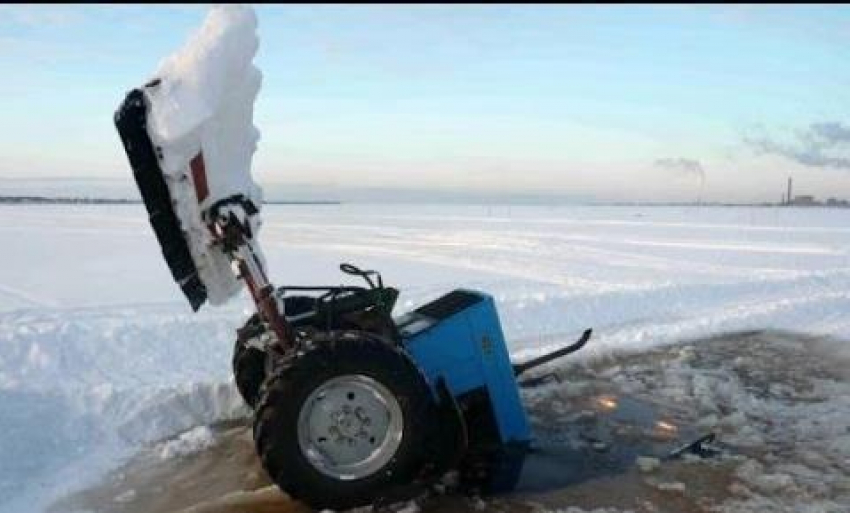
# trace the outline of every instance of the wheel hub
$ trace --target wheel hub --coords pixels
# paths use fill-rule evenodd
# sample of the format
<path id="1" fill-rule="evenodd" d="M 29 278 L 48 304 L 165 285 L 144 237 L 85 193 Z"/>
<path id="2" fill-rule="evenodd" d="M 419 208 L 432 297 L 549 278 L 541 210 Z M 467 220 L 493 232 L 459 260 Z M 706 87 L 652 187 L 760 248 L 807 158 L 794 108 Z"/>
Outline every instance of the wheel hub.
<path id="1" fill-rule="evenodd" d="M 401 409 L 393 394 L 379 382 L 367 376 L 358 374 L 339 376 L 324 383 L 313 391 L 304 403 L 299 414 L 298 425 L 299 444 L 302 452 L 316 469 L 325 474 L 343 480 L 350 480 L 365 477 L 377 471 L 392 459 L 401 442 L 403 429 L 403 421 Z"/>
<path id="2" fill-rule="evenodd" d="M 369 435 L 368 429 L 371 425 L 371 419 L 365 411 L 363 407 L 359 406 L 354 409 L 346 405 L 331 414 L 332 419 L 335 421 L 335 425 L 331 426 L 331 431 L 339 435 L 337 439 L 349 439 L 362 438 Z"/>

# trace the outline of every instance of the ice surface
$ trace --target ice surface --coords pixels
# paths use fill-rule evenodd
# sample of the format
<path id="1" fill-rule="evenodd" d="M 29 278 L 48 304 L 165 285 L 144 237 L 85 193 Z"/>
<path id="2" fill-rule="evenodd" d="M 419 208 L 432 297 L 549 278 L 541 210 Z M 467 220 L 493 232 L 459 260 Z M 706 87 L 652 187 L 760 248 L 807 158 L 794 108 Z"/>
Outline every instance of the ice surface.
<path id="1" fill-rule="evenodd" d="M 679 340 L 732 330 L 772 327 L 850 338 L 850 213 L 841 210 L 780 208 L 492 207 L 373 205 L 271 206 L 265 207 L 264 247 L 275 284 L 355 284 L 357 279 L 340 273 L 336 266 L 344 261 L 383 271 L 385 282 L 401 289 L 399 313 L 460 285 L 487 291 L 495 295 L 512 354 L 521 359 L 577 337 L 585 327 L 594 327 L 594 340 L 573 358 L 594 358 L 615 352 L 640 351 Z M 0 512 L 38 511 L 56 493 L 105 468 L 140 445 L 176 435 L 196 426 L 246 413 L 230 379 L 234 329 L 245 320 L 252 305 L 245 292 L 226 306 L 193 314 L 173 285 L 142 206 L 43 206 L 0 206 L 0 234 L 9 244 L 0 275 Z M 762 403 L 738 394 L 739 382 L 694 378 L 684 369 L 672 368 L 661 394 L 673 401 L 683 389 L 700 388 L 710 424 L 710 407 L 718 398 L 758 415 L 785 415 L 780 402 Z M 830 412 L 812 404 L 810 430 L 840 447 L 850 442 L 840 422 L 814 423 Z M 758 432 L 734 430 L 742 443 L 757 443 Z M 737 417 L 717 411 L 715 422 L 733 423 Z"/>
<path id="2" fill-rule="evenodd" d="M 161 164 L 175 207 L 175 211 L 187 236 L 190 249 L 201 279 L 206 286 L 210 304 L 222 304 L 239 290 L 240 284 L 232 275 L 228 258 L 218 250 L 210 247 L 210 237 L 200 214 L 216 201 L 238 194 L 251 198 L 257 206 L 261 205 L 261 190 L 251 177 L 251 162 L 260 133 L 253 124 L 253 107 L 263 77 L 252 61 L 258 47 L 257 20 L 252 9 L 244 6 L 226 5 L 213 7 L 202 26 L 181 49 L 163 61 L 154 76 L 159 82 L 144 89 L 149 106 L 148 129 L 152 142 L 161 149 Z M 199 205 L 189 164 L 202 150 L 209 194 Z"/>

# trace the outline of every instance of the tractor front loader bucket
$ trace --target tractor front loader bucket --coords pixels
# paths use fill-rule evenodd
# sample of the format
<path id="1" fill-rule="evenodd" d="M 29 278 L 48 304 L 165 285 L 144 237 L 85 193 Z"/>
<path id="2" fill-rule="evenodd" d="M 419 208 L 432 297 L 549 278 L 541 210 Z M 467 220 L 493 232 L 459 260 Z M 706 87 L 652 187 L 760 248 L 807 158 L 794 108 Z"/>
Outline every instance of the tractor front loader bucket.
<path id="1" fill-rule="evenodd" d="M 197 311 L 207 298 L 206 288 L 200 278 L 198 272 L 174 209 L 173 203 L 153 144 L 147 131 L 147 108 L 145 96 L 142 90 L 134 89 L 127 94 L 126 98 L 115 114 L 115 123 L 133 171 L 134 178 L 148 213 L 150 222 L 174 279 L 179 285 L 193 309 Z"/>

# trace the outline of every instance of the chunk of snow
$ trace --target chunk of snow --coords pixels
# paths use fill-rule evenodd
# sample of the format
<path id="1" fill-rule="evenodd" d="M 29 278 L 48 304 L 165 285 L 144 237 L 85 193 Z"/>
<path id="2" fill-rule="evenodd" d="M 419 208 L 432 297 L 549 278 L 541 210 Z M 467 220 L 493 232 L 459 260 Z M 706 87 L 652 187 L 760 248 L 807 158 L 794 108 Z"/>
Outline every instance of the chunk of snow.
<path id="1" fill-rule="evenodd" d="M 657 469 L 660 465 L 660 461 L 658 458 L 650 457 L 637 457 L 636 464 L 641 471 L 646 473 L 651 472 Z"/>
<path id="2" fill-rule="evenodd" d="M 114 497 L 113 501 L 119 503 L 126 503 L 132 501 L 136 496 L 136 492 L 134 489 L 130 489 Z"/>
<path id="3" fill-rule="evenodd" d="M 681 482 L 654 482 L 654 481 L 649 484 L 660 491 L 673 492 L 681 494 L 685 492 L 686 488 L 685 484 Z"/>
<path id="4" fill-rule="evenodd" d="M 403 504 L 400 508 L 393 511 L 396 513 L 419 513 L 421 510 L 417 502 L 415 501 L 409 501 Z"/>
<path id="5" fill-rule="evenodd" d="M 170 459 L 175 457 L 184 456 L 198 452 L 211 446 L 214 442 L 214 435 L 211 429 L 206 426 L 199 426 L 195 428 L 183 433 L 176 438 L 168 441 L 164 443 L 160 450 L 160 459 L 165 460 Z"/>

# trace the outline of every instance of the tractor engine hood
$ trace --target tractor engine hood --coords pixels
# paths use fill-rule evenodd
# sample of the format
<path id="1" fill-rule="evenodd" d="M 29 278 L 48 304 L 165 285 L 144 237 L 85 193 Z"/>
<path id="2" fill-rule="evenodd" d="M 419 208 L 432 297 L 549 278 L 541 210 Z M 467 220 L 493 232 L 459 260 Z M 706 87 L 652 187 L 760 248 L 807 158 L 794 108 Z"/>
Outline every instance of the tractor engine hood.
<path id="1" fill-rule="evenodd" d="M 247 7 L 227 5 L 212 8 L 202 26 L 182 48 L 161 63 L 153 78 L 143 87 L 130 92 L 116 113 L 115 121 L 154 230 L 172 274 L 195 311 L 208 299 L 212 305 L 222 304 L 238 292 L 240 284 L 223 249 L 213 242 L 206 218 L 212 208 L 230 202 L 243 206 L 252 235 L 256 237 L 260 223 L 259 212 L 263 193 L 251 176 L 251 162 L 260 135 L 253 123 L 253 105 L 262 81 L 261 72 L 251 63 L 258 47 L 257 20 L 253 10 Z"/>

